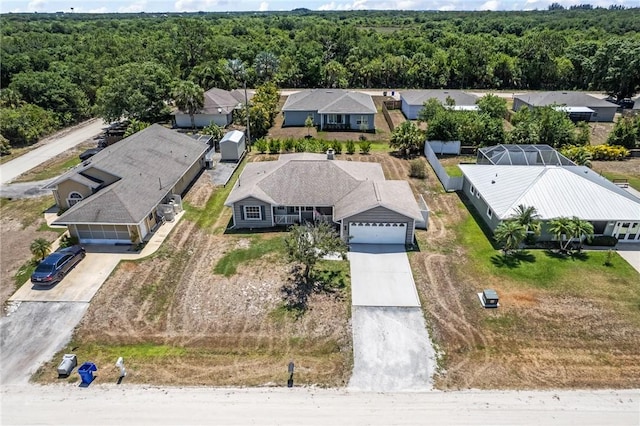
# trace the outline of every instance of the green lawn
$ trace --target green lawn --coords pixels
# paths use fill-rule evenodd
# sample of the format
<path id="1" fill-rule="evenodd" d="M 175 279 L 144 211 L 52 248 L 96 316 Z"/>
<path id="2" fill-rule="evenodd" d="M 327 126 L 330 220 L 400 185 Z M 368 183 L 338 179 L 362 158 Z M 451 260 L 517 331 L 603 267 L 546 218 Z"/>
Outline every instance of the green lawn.
<path id="1" fill-rule="evenodd" d="M 284 244 L 281 237 L 277 236 L 276 237 L 262 238 L 258 236 L 253 238 L 248 248 L 242 248 L 233 250 L 225 254 L 214 267 L 214 273 L 228 277 L 235 274 L 239 265 L 252 260 L 258 259 L 267 254 L 272 253 L 279 254 L 284 252 Z"/>
<path id="2" fill-rule="evenodd" d="M 619 179 L 626 179 L 629 183 L 630 186 L 636 190 L 640 191 L 640 177 L 625 175 L 616 173 L 608 172 L 602 172 L 601 174 L 610 180 Z"/>
<path id="3" fill-rule="evenodd" d="M 62 161 L 56 162 L 45 168 L 38 168 L 39 170 L 32 172 L 28 172 L 17 178 L 14 182 L 25 182 L 38 181 L 52 178 L 60 175 L 80 163 L 80 160 L 77 156 L 73 156 Z"/>
<path id="4" fill-rule="evenodd" d="M 447 173 L 450 177 L 462 177 L 463 175 L 461 170 L 456 163 L 451 165 L 445 165 L 444 167 Z"/>

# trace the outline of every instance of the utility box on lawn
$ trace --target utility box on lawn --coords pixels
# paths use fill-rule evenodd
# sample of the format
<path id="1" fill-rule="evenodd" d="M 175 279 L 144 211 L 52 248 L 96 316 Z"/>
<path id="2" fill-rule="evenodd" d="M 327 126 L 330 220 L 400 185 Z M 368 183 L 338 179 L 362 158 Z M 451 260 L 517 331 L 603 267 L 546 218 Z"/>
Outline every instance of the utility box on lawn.
<path id="1" fill-rule="evenodd" d="M 496 291 L 491 289 L 485 289 L 482 294 L 482 298 L 483 304 L 485 308 L 497 308 L 499 305 L 499 297 Z"/>
<path id="2" fill-rule="evenodd" d="M 74 368 L 77 366 L 77 358 L 75 354 L 65 354 L 60 364 L 58 365 L 57 370 L 59 376 L 69 376 Z"/>

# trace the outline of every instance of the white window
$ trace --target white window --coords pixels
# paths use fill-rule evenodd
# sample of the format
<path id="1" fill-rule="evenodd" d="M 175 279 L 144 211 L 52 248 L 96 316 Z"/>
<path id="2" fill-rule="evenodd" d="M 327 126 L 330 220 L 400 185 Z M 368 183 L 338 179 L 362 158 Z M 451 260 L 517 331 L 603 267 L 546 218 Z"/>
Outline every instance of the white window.
<path id="1" fill-rule="evenodd" d="M 491 209 L 489 206 L 487 209 L 486 215 L 487 213 L 487 216 L 491 219 L 493 214 Z"/>
<path id="2" fill-rule="evenodd" d="M 342 124 L 343 122 L 343 116 L 340 114 L 328 114 L 327 117 L 327 123 L 330 124 Z"/>
<path id="3" fill-rule="evenodd" d="M 369 122 L 368 121 L 368 116 L 364 115 L 362 115 L 357 117 L 356 124 L 360 126 L 361 125 L 363 125 L 368 126 Z"/>
<path id="4" fill-rule="evenodd" d="M 83 197 L 80 193 L 76 192 L 72 192 L 68 195 L 67 202 L 69 207 L 71 207 L 81 201 L 82 201 Z"/>
<path id="5" fill-rule="evenodd" d="M 260 206 L 244 206 L 244 212 L 245 220 L 262 220 L 262 215 Z"/>

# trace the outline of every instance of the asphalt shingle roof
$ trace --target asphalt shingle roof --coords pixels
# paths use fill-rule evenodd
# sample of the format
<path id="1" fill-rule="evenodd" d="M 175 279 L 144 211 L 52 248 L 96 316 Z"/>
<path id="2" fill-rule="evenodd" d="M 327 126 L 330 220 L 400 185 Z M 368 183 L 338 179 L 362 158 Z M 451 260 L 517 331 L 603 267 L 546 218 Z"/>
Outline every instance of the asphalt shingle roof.
<path id="1" fill-rule="evenodd" d="M 182 177 L 206 152 L 208 145 L 194 140 L 188 136 L 155 124 L 119 142 L 104 149 L 87 161 L 66 173 L 49 186 L 55 186 L 66 179 L 74 179 L 78 175 L 91 175 L 94 169 L 106 172 L 119 179 L 73 206 L 58 218 L 54 223 L 60 224 L 77 223 L 90 223 L 137 224 L 157 206 Z"/>
<path id="2" fill-rule="evenodd" d="M 382 206 L 412 218 L 421 219 L 420 210 L 407 181 L 385 181 L 381 166 L 377 163 L 354 162 L 335 160 L 327 160 L 325 156 L 316 154 L 291 154 L 281 156 L 278 161 L 249 163 L 245 168 L 224 204 L 228 206 L 249 197 L 256 198 L 274 205 L 303 206 L 335 206 L 334 217 L 343 218 L 377 206 Z"/>
<path id="3" fill-rule="evenodd" d="M 400 97 L 406 101 L 410 105 L 423 105 L 428 100 L 434 98 L 441 102 L 445 106 L 448 97 L 452 98 L 455 102 L 455 106 L 475 106 L 478 98 L 476 96 L 460 90 L 450 90 L 409 90 L 400 92 Z"/>
<path id="4" fill-rule="evenodd" d="M 305 90 L 289 95 L 281 111 L 316 111 L 321 114 L 337 113 L 338 114 L 375 114 L 377 111 L 374 103 L 370 95 L 364 93 L 348 91 L 340 89 L 313 89 L 309 90 Z"/>
<path id="5" fill-rule="evenodd" d="M 617 105 L 602 99 L 599 99 L 582 92 L 570 91 L 566 92 L 558 91 L 551 91 L 547 92 L 534 92 L 515 96 L 515 98 L 533 106 L 564 105 L 571 107 L 610 107 L 617 108 Z"/>

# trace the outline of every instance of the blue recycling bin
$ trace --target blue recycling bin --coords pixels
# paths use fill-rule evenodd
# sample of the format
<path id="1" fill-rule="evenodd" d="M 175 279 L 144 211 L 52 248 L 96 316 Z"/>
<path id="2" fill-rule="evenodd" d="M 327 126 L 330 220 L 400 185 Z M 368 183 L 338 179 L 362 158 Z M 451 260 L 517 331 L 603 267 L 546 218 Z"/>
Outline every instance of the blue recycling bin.
<path id="1" fill-rule="evenodd" d="M 97 371 L 97 368 L 95 364 L 91 362 L 85 362 L 79 367 L 78 372 L 84 385 L 89 385 L 94 379 L 93 372 Z"/>

